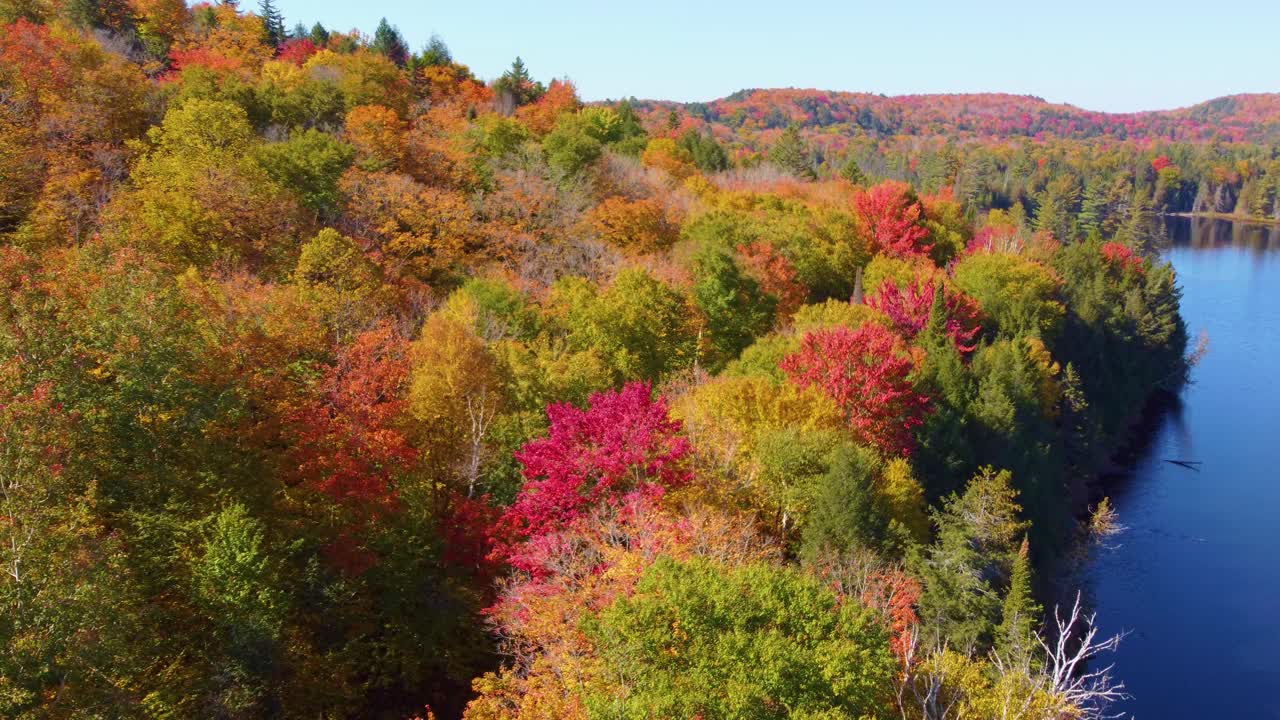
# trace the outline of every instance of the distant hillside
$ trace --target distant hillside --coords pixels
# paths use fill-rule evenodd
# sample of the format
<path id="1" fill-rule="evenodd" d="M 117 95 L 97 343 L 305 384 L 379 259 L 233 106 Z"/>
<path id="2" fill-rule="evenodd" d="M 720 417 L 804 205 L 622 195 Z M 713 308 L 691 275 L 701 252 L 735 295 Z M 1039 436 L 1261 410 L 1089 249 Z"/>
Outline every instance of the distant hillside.
<path id="1" fill-rule="evenodd" d="M 1085 110 L 1071 105 L 1051 103 L 1033 96 L 988 93 L 886 96 L 872 94 L 791 89 L 749 89 L 709 103 L 681 103 L 641 101 L 634 104 L 657 121 L 674 110 L 695 123 L 702 121 L 742 136 L 782 128 L 793 122 L 813 132 L 873 136 L 946 136 L 971 139 L 1050 138 L 1138 140 L 1142 139 L 1200 142 L 1280 142 L 1280 94 L 1245 94 L 1221 97 L 1188 108 L 1134 113 L 1108 113 Z"/>

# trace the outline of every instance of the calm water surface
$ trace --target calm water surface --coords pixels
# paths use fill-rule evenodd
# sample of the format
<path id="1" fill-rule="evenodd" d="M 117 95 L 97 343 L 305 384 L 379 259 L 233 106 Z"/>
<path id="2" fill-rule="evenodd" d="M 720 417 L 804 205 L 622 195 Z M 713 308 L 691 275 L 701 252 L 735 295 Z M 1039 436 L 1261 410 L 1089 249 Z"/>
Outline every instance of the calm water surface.
<path id="1" fill-rule="evenodd" d="M 1097 551 L 1085 579 L 1104 631 L 1131 630 L 1115 657 L 1116 671 L 1135 698 L 1119 707 L 1138 720 L 1280 718 L 1280 228 L 1177 218 L 1170 220 L 1166 257 L 1175 265 L 1184 294 L 1181 308 L 1193 340 L 1202 329 L 1209 334 L 1210 351 L 1193 373 L 1193 383 L 1182 394 L 1179 406 L 1164 412 L 1132 462 L 1131 471 L 1109 490 L 1126 530 L 1108 548 Z M 1169 458 L 1202 461 L 1202 470 L 1196 472 L 1168 463 Z"/>

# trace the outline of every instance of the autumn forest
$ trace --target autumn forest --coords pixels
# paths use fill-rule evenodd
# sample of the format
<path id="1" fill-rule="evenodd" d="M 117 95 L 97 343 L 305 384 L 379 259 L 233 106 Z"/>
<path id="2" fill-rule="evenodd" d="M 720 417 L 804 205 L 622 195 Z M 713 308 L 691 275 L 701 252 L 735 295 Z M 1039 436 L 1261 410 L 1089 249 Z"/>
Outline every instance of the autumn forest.
<path id="1" fill-rule="evenodd" d="M 461 718 L 489 720 L 580 718 L 1103 718 L 1125 689 L 1065 569 L 1115 521 L 1096 479 L 1150 401 L 1179 390 L 1194 359 L 1173 271 L 1153 253 L 1161 213 L 1201 213 L 1280 220 L 1280 96 L 1230 96 L 1180 111 L 1111 115 L 1010 95 L 886 96 L 801 90 L 747 90 L 710 103 L 581 100 L 573 84 L 516 60 L 500 78 L 478 79 L 439 37 L 415 52 L 389 20 L 367 34 L 288 24 L 271 2 L 185 5 L 181 0 L 0 0 L 0 687 L 0 718 Z"/>

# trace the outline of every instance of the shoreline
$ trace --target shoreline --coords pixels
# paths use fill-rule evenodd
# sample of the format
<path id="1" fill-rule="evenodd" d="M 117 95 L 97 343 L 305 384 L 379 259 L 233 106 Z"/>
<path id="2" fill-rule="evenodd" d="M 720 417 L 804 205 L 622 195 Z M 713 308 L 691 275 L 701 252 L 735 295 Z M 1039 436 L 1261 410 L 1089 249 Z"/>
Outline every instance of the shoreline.
<path id="1" fill-rule="evenodd" d="M 1094 469 L 1079 481 L 1073 492 L 1071 514 L 1076 524 L 1076 530 L 1060 556 L 1053 559 L 1044 569 L 1045 577 L 1043 587 L 1047 592 L 1045 600 L 1055 605 L 1070 604 L 1077 592 L 1083 593 L 1087 606 L 1091 606 L 1090 592 L 1085 577 L 1099 539 L 1088 526 L 1092 511 L 1104 498 L 1109 498 L 1130 479 L 1137 459 L 1148 447 L 1159 424 L 1167 414 L 1181 408 L 1181 392 L 1157 388 L 1151 393 L 1125 426 L 1125 430 L 1119 442 L 1108 451 L 1099 453 Z"/>
<path id="2" fill-rule="evenodd" d="M 1280 226 L 1280 218 L 1274 218 L 1240 215 L 1232 213 L 1224 213 L 1200 211 L 1201 212 L 1179 212 L 1159 213 L 1163 217 L 1177 217 L 1193 219 L 1209 219 L 1252 224 L 1261 225 Z"/>

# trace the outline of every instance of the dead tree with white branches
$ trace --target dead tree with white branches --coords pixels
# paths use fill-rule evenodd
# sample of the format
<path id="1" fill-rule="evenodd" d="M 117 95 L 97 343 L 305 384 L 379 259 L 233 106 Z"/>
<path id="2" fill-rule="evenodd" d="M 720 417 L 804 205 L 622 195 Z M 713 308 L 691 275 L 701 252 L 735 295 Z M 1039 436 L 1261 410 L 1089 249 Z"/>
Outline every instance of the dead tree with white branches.
<path id="1" fill-rule="evenodd" d="M 1081 595 L 1078 591 L 1070 613 L 1065 619 L 1060 612 L 1060 608 L 1055 606 L 1054 615 L 1056 638 L 1051 643 L 1038 634 L 1039 643 L 1045 654 L 1044 677 L 1052 693 L 1080 712 L 1079 718 L 1095 720 L 1123 717 L 1124 713 L 1107 715 L 1107 711 L 1116 702 L 1130 697 L 1124 692 L 1124 684 L 1113 676 L 1114 663 L 1093 669 L 1090 663 L 1104 653 L 1113 652 L 1127 633 L 1122 633 L 1101 639 L 1095 623 L 1096 613 L 1082 615 Z"/>

